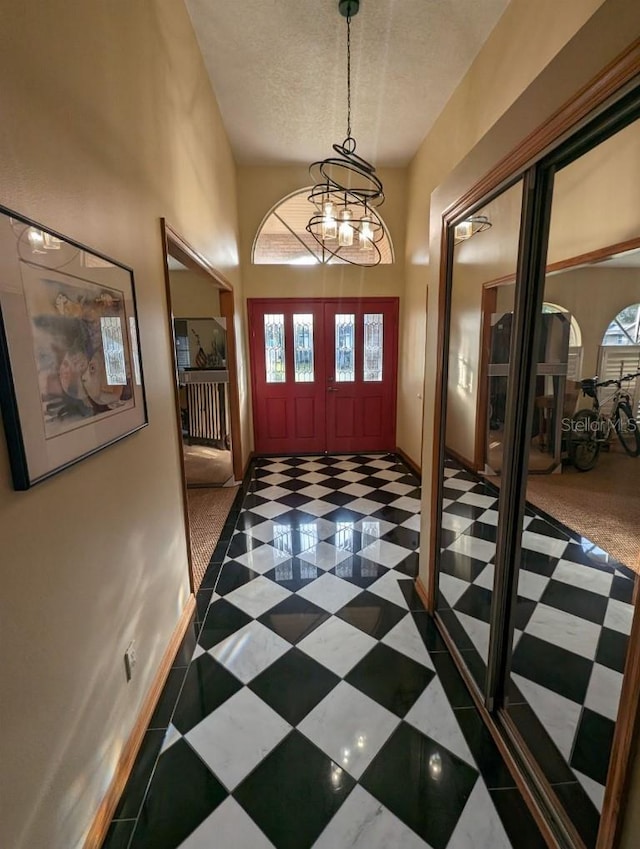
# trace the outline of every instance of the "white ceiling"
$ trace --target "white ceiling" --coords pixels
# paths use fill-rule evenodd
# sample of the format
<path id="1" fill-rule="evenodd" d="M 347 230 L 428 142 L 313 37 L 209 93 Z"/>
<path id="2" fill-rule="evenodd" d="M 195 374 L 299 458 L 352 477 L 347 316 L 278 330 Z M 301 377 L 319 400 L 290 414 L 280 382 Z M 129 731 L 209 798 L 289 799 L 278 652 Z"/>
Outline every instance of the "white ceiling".
<path id="1" fill-rule="evenodd" d="M 346 21 L 338 12 L 338 0 L 185 0 L 187 4 L 236 159 L 243 164 L 308 162 L 328 156 L 333 142 L 341 142 L 346 134 Z M 509 0 L 361 0 L 360 11 L 352 22 L 352 133 L 358 142 L 358 153 L 378 165 L 404 165 L 410 160 L 507 5 Z"/>

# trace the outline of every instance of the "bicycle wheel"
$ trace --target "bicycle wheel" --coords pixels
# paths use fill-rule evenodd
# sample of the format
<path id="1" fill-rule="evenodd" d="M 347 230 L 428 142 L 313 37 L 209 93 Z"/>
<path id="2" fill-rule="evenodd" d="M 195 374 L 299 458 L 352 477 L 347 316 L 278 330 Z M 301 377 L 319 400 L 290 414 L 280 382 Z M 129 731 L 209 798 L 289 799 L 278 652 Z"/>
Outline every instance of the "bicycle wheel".
<path id="1" fill-rule="evenodd" d="M 640 456 L 640 433 L 638 424 L 633 417 L 632 412 L 628 404 L 622 402 L 618 407 L 614 419 L 615 429 L 620 442 L 625 451 L 631 456 Z"/>
<path id="2" fill-rule="evenodd" d="M 595 466 L 600 450 L 600 445 L 596 439 L 599 417 L 594 410 L 584 409 L 579 411 L 571 418 L 571 428 L 568 440 L 568 450 L 569 458 L 578 471 L 589 471 Z"/>

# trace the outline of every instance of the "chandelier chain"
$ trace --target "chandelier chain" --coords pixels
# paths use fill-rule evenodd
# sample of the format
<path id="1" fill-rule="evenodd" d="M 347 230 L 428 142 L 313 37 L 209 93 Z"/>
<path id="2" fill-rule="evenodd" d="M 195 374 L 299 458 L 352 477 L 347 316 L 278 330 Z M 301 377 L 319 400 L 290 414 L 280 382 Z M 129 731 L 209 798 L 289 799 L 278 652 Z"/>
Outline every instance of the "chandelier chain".
<path id="1" fill-rule="evenodd" d="M 351 39 L 350 35 L 351 31 L 351 15 L 347 15 L 347 20 L 347 138 L 351 138 Z"/>

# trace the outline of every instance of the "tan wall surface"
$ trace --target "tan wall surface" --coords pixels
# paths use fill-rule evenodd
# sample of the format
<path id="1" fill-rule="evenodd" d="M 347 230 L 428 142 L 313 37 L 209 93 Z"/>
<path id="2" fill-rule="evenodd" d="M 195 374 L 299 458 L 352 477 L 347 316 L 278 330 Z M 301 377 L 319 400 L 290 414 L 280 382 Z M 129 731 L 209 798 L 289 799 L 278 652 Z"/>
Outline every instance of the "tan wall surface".
<path id="1" fill-rule="evenodd" d="M 177 317 L 187 318 L 192 317 L 216 317 L 220 315 L 219 293 L 217 288 L 210 277 L 191 271 L 173 271 L 169 273 L 173 315 Z"/>
<path id="2" fill-rule="evenodd" d="M 2 203 L 133 267 L 138 300 L 141 345 L 150 422 L 147 428 L 24 493 L 12 491 L 4 435 L 0 435 L 1 678 L 3 685 L 0 730 L 2 756 L 0 846 L 12 849 L 79 849 L 189 593 L 159 219 L 162 215 L 238 287 L 239 283 L 234 163 L 185 7 L 175 0 L 45 3 L 27 0 L 0 10 L 0 182 Z M 122 654 L 135 637 L 139 662 L 132 683 L 126 684 Z"/>

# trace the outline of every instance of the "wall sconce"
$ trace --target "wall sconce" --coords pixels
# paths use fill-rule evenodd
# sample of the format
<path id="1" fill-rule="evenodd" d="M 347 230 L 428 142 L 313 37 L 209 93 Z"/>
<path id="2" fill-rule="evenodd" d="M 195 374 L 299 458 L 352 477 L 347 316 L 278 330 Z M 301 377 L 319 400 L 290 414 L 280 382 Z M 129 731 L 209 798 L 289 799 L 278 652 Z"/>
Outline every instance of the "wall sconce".
<path id="1" fill-rule="evenodd" d="M 474 235 L 489 229 L 492 225 L 487 216 L 483 215 L 472 215 L 455 226 L 454 231 L 454 244 L 457 244 L 470 238 Z"/>

